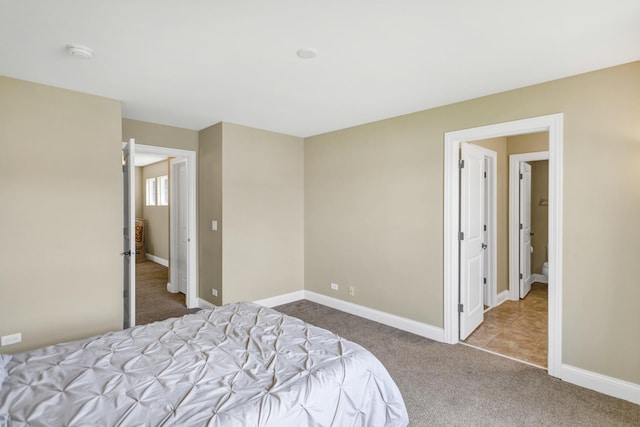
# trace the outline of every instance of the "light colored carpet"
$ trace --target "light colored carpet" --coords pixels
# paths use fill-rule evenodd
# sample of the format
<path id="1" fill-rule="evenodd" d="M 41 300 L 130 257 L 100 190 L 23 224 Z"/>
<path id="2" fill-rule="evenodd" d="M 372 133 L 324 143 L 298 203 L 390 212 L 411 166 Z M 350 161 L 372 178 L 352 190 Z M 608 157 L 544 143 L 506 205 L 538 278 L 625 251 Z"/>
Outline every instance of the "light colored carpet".
<path id="1" fill-rule="evenodd" d="M 154 262 L 146 260 L 141 262 L 136 262 L 136 325 L 141 325 L 180 316 L 198 311 L 200 309 L 187 309 L 185 302 L 185 295 L 180 293 L 173 294 L 167 291 L 166 287 L 168 280 L 168 268 Z"/>
<path id="2" fill-rule="evenodd" d="M 567 383 L 549 376 L 545 370 L 517 362 L 460 344 L 454 345 L 443 344 L 305 300 L 279 306 L 275 309 L 336 333 L 365 347 L 380 359 L 396 382 L 404 398 L 412 426 L 640 426 L 640 406 Z"/>

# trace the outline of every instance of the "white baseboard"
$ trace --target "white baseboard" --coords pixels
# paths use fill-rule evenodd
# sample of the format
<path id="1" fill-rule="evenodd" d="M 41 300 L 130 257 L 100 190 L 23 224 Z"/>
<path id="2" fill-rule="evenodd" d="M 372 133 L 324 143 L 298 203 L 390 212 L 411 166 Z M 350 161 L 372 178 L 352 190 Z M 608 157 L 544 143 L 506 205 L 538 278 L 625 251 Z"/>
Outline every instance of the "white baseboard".
<path id="1" fill-rule="evenodd" d="M 544 283 L 548 283 L 548 278 L 545 276 L 541 274 L 532 274 L 532 284 L 533 282 Z"/>
<path id="2" fill-rule="evenodd" d="M 208 301 L 201 298 L 198 298 L 197 302 L 198 307 L 202 309 L 214 309 L 216 306 Z"/>
<path id="3" fill-rule="evenodd" d="M 169 261 L 167 260 L 148 253 L 145 254 L 145 255 L 147 259 L 156 263 L 164 266 L 167 267 L 169 266 Z"/>
<path id="4" fill-rule="evenodd" d="M 371 320 L 440 342 L 444 342 L 444 329 L 381 311 L 324 295 L 310 291 L 304 291 L 304 298 L 310 301 L 318 303 L 351 314 Z"/>
<path id="5" fill-rule="evenodd" d="M 271 307 L 304 299 L 330 307 L 338 310 L 377 322 L 440 342 L 444 342 L 444 329 L 381 311 L 310 291 L 303 290 L 255 301 L 258 304 Z M 608 395 L 635 403 L 640 405 L 640 385 L 621 380 L 568 365 L 562 363 L 559 377 L 564 381 Z M 498 296 L 498 305 L 509 298 L 509 291 L 502 291 Z M 216 306 L 199 298 L 199 307 L 204 308 L 212 308 Z"/>
<path id="6" fill-rule="evenodd" d="M 509 299 L 509 290 L 505 290 L 497 295 L 496 304 L 495 306 L 497 306 L 501 304 Z"/>
<path id="7" fill-rule="evenodd" d="M 268 307 L 272 307 L 285 304 L 296 301 L 300 300 L 305 299 L 305 291 L 302 290 L 264 299 L 253 301 L 254 303 Z"/>
<path id="8" fill-rule="evenodd" d="M 564 364 L 560 366 L 560 373 L 559 377 L 563 380 L 576 385 L 583 387 L 611 396 L 632 402 L 636 404 L 640 404 L 640 384 L 631 383 L 626 381 L 610 377 L 590 371 Z"/>

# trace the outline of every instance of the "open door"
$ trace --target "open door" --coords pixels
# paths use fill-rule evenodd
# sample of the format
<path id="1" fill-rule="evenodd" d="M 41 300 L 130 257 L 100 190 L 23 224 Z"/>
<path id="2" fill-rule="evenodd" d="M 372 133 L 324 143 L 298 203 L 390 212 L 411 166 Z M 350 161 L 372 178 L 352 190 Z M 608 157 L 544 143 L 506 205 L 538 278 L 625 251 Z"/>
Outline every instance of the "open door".
<path id="1" fill-rule="evenodd" d="M 172 290 L 187 294 L 189 279 L 189 212 L 188 163 L 187 159 L 181 158 L 170 160 L 171 181 L 170 184 L 170 201 L 171 233 L 170 237 L 171 243 L 170 257 L 171 275 L 170 281 Z"/>
<path id="2" fill-rule="evenodd" d="M 461 143 L 460 191 L 460 314 L 460 339 L 464 340 L 482 323 L 484 311 L 483 285 L 484 269 L 484 261 L 486 245 L 484 241 L 485 185 L 484 181 L 485 165 L 485 156 L 482 148 L 467 143 Z"/>
<path id="3" fill-rule="evenodd" d="M 525 162 L 520 162 L 520 208 L 519 259 L 519 263 L 520 272 L 519 276 L 520 284 L 520 298 L 524 298 L 528 294 L 531 289 L 531 189 L 531 165 Z"/>
<path id="4" fill-rule="evenodd" d="M 124 293 L 123 328 L 128 328 L 135 325 L 135 266 L 136 262 L 135 235 L 135 140 L 131 139 L 128 143 L 124 144 L 123 151 L 123 205 L 124 209 L 123 222 L 123 249 Z"/>

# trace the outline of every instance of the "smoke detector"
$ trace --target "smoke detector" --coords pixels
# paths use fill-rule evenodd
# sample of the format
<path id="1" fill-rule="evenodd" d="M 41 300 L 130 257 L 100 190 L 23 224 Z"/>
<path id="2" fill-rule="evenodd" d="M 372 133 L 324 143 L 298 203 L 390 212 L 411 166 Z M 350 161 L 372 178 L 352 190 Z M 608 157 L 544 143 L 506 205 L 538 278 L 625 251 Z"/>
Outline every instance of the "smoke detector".
<path id="1" fill-rule="evenodd" d="M 310 59 L 315 58 L 318 54 L 318 50 L 314 48 L 306 47 L 307 48 L 302 48 L 297 51 L 297 56 L 304 59 Z"/>
<path id="2" fill-rule="evenodd" d="M 79 44 L 73 43 L 69 43 L 66 47 L 68 54 L 84 59 L 91 59 L 93 55 L 93 50 L 88 47 Z"/>

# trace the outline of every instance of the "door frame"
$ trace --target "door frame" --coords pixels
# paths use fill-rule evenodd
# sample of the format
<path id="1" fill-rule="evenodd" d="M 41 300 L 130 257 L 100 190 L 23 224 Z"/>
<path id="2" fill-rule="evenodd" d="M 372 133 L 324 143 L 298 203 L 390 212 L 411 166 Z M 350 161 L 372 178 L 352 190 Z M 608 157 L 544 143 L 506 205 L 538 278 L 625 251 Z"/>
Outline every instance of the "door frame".
<path id="1" fill-rule="evenodd" d="M 492 138 L 542 132 L 549 132 L 549 273 L 548 374 L 558 378 L 560 374 L 562 355 L 562 191 L 563 113 L 548 115 L 444 133 L 444 275 L 443 286 L 444 338 L 445 342 L 454 344 L 459 342 L 459 320 L 458 315 L 459 287 L 459 245 L 458 236 L 459 214 L 459 175 L 458 171 L 460 143 Z"/>
<path id="2" fill-rule="evenodd" d="M 169 160 L 169 175 L 170 189 L 169 212 L 170 223 L 169 244 L 170 251 L 169 258 L 169 264 L 173 265 L 174 256 L 179 250 L 178 239 L 175 238 L 178 234 L 179 225 L 176 220 L 176 213 L 179 208 L 178 200 L 178 195 L 182 192 L 186 192 L 188 197 L 189 188 L 188 187 L 188 182 L 184 182 L 181 188 L 177 188 L 175 175 L 175 169 L 177 165 L 184 164 L 186 168 L 188 177 L 189 169 L 189 161 L 184 157 L 174 157 Z M 170 270 L 169 282 L 167 285 L 167 290 L 172 293 L 176 293 L 180 291 L 175 267 Z M 187 284 L 191 275 L 187 263 Z M 187 248 L 187 258 L 190 262 L 190 255 Z M 188 241 L 190 242 L 190 237 Z"/>
<path id="3" fill-rule="evenodd" d="M 520 210 L 519 201 L 519 169 L 520 163 L 534 161 L 549 160 L 550 156 L 549 150 L 548 151 L 534 152 L 510 155 L 509 158 L 509 299 L 515 301 L 519 300 L 519 214 Z"/>
<path id="4" fill-rule="evenodd" d="M 187 176 L 189 213 L 188 216 L 189 225 L 188 226 L 189 234 L 188 255 L 189 259 L 188 268 L 188 282 L 186 298 L 185 299 L 187 308 L 198 308 L 197 285 L 196 281 L 197 277 L 197 222 L 196 218 L 197 212 L 196 208 L 197 192 L 196 184 L 197 180 L 197 160 L 196 151 L 180 149 L 136 144 L 136 153 L 165 155 L 168 157 L 181 157 L 186 159 L 188 171 Z M 171 217 L 170 219 L 170 230 L 171 228 Z"/>

